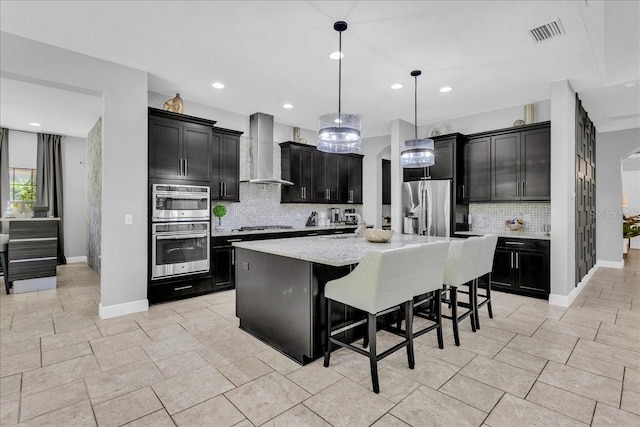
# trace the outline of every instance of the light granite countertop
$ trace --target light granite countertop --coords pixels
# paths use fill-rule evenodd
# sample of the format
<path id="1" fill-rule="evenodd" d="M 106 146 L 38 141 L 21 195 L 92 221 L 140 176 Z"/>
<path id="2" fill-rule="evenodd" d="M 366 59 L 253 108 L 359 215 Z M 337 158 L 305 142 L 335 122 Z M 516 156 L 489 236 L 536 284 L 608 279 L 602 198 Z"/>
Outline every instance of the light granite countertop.
<path id="1" fill-rule="evenodd" d="M 235 247 L 322 264 L 340 267 L 359 263 L 368 251 L 384 251 L 401 248 L 411 245 L 419 245 L 442 241 L 449 241 L 450 238 L 399 234 L 394 235 L 389 243 L 370 243 L 363 237 L 357 237 L 342 235 L 335 235 L 289 238 L 241 242 L 232 243 Z"/>
<path id="2" fill-rule="evenodd" d="M 245 235 L 260 234 L 283 233 L 305 231 L 313 232 L 314 231 L 330 230 L 349 229 L 355 229 L 357 225 L 331 225 L 333 226 L 311 227 L 295 227 L 291 229 L 272 229 L 264 230 L 242 231 L 227 229 L 219 231 L 212 227 L 211 234 L 212 237 L 221 237 Z"/>
<path id="3" fill-rule="evenodd" d="M 515 231 L 505 231 L 507 230 L 493 231 L 482 230 L 478 231 L 456 231 L 455 234 L 462 236 L 477 236 L 481 235 L 494 234 L 500 237 L 512 238 L 531 239 L 547 240 L 551 240 L 551 236 L 546 236 L 544 232 L 540 232 L 534 233 L 535 232 Z"/>

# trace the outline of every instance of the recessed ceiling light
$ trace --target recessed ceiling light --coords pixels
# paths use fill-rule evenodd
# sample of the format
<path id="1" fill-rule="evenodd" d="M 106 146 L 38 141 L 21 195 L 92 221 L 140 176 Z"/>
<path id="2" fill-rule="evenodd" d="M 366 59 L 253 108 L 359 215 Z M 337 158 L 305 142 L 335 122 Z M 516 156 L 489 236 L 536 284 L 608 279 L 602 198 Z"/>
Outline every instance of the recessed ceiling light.
<path id="1" fill-rule="evenodd" d="M 35 127 L 39 127 L 42 125 L 40 124 L 35 122 L 32 122 L 28 124 Z"/>
<path id="2" fill-rule="evenodd" d="M 396 89 L 400 89 L 404 86 L 401 84 L 398 83 L 391 85 L 391 89 L 398 90 Z"/>
<path id="3" fill-rule="evenodd" d="M 450 87 L 447 86 L 440 88 L 440 92 L 447 93 L 445 92 L 449 92 L 453 89 Z"/>
<path id="4" fill-rule="evenodd" d="M 293 105 L 288 103 L 287 103 L 283 105 L 283 108 L 288 109 L 292 109 L 293 107 Z"/>
<path id="5" fill-rule="evenodd" d="M 224 84 L 223 84 L 219 82 L 215 82 L 212 84 L 212 88 L 213 87 L 217 89 L 221 89 L 225 87 Z"/>
<path id="6" fill-rule="evenodd" d="M 333 52 L 328 56 L 333 60 L 338 60 L 342 58 L 344 58 L 344 54 L 338 51 L 334 52 Z"/>

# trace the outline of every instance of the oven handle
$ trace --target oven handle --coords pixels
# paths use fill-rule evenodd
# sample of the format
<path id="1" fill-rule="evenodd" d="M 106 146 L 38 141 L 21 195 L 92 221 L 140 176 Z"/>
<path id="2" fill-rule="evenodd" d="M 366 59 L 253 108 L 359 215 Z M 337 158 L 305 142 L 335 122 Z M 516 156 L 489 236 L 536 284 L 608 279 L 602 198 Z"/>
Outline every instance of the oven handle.
<path id="1" fill-rule="evenodd" d="M 184 199 L 207 199 L 208 193 L 184 193 L 166 192 L 168 193 L 162 192 L 155 192 L 152 194 L 156 197 L 160 196 L 161 197 L 165 197 L 169 199 L 183 198 Z"/>
<path id="2" fill-rule="evenodd" d="M 162 236 L 155 236 L 156 240 L 175 240 L 189 238 L 197 238 L 208 237 L 208 234 L 181 234 L 183 235 Z"/>

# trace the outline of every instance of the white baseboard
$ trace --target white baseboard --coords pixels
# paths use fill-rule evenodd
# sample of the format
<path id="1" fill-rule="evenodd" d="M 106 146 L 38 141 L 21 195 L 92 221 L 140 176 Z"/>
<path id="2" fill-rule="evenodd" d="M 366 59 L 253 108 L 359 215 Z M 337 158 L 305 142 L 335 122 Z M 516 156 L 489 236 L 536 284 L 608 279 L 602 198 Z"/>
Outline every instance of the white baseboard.
<path id="1" fill-rule="evenodd" d="M 85 256 L 76 256 L 74 257 L 66 257 L 67 264 L 76 263 L 87 263 L 87 257 Z"/>
<path id="2" fill-rule="evenodd" d="M 549 297 L 549 304 L 558 306 L 563 307 L 569 307 L 580 293 L 587 283 L 591 278 L 597 269 L 601 266 L 599 260 L 591 269 L 582 279 L 578 284 L 568 295 L 550 294 Z"/>
<path id="3" fill-rule="evenodd" d="M 145 300 L 134 301 L 126 303 L 107 306 L 103 306 L 101 302 L 99 305 L 99 317 L 102 319 L 106 319 L 120 316 L 149 310 L 148 309 L 149 307 L 148 299 L 143 299 Z"/>
<path id="4" fill-rule="evenodd" d="M 598 260 L 597 263 L 598 266 L 601 267 L 611 268 L 620 269 L 624 268 L 624 260 L 618 261 L 620 262 L 603 260 Z"/>

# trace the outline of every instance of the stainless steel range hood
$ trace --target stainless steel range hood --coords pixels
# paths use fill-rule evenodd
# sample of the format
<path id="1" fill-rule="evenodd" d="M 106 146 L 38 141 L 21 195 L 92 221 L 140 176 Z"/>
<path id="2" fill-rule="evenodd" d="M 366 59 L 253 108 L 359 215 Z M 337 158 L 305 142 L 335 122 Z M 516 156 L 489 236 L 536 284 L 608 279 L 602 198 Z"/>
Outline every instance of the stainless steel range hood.
<path id="1" fill-rule="evenodd" d="M 293 185 L 292 182 L 275 178 L 273 167 L 273 158 L 274 142 L 273 138 L 274 120 L 274 116 L 263 113 L 255 113 L 250 116 L 250 136 L 251 140 L 249 158 L 250 156 L 250 176 L 249 183 L 268 184 Z"/>

